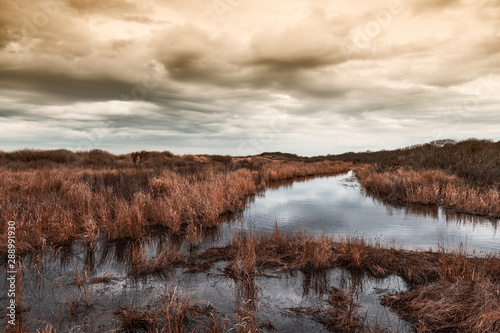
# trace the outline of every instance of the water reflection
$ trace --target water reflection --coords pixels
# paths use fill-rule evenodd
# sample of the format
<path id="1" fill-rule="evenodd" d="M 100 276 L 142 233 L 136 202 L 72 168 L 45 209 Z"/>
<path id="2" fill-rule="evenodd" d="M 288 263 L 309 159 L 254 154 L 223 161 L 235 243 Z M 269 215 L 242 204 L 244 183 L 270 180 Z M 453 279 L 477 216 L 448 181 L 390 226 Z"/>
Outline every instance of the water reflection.
<path id="1" fill-rule="evenodd" d="M 443 219 L 447 222 L 456 223 L 466 223 L 475 225 L 482 224 L 491 225 L 495 233 L 497 231 L 499 220 L 491 218 L 461 213 L 441 207 L 433 205 L 416 205 L 414 204 L 402 205 L 387 201 L 380 197 L 372 194 L 361 189 L 361 193 L 365 196 L 371 198 L 374 202 L 374 204 L 383 205 L 386 209 L 388 215 L 392 215 L 395 211 L 404 210 L 406 216 L 412 217 L 427 217 L 435 219 Z"/>
<path id="2" fill-rule="evenodd" d="M 497 233 L 498 221 L 466 214 L 458 214 L 452 211 L 437 207 L 412 205 L 400 206 L 389 204 L 367 194 L 360 187 L 351 172 L 343 175 L 310 179 L 267 190 L 264 196 L 258 196 L 246 208 L 241 217 L 247 227 L 266 232 L 271 231 L 276 221 L 281 230 L 292 232 L 304 230 L 312 234 L 326 234 L 338 236 L 362 236 L 385 243 L 395 243 L 406 249 L 428 250 L 430 248 L 437 249 L 438 244 L 457 249 L 462 242 L 468 249 L 477 253 L 498 251 L 500 238 Z"/>

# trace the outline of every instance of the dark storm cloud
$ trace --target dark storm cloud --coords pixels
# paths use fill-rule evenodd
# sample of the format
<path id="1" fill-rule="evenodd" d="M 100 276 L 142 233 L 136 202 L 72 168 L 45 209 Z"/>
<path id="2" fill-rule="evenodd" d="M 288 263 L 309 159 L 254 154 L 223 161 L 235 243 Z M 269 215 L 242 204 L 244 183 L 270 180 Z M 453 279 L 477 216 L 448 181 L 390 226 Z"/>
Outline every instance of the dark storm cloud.
<path id="1" fill-rule="evenodd" d="M 207 31 L 190 23 L 166 28 L 157 35 L 153 43 L 157 46 L 157 56 L 172 79 L 187 82 L 197 82 L 226 87 L 279 88 L 290 88 L 308 78 L 302 73 L 338 64 L 347 61 L 341 50 L 339 38 L 326 32 L 320 27 L 311 28 L 311 24 L 306 22 L 294 27 L 291 31 L 284 29 L 272 35 L 267 31 L 259 31 L 253 34 L 250 43 L 241 45 L 240 41 L 226 34 L 213 36 Z M 295 40 L 303 40 L 299 45 Z M 318 90 L 312 87 L 311 92 Z"/>
<path id="2" fill-rule="evenodd" d="M 36 103 L 49 105 L 54 104 L 63 104 L 85 100 L 90 101 L 120 100 L 122 95 L 130 90 L 132 83 L 120 81 L 108 78 L 79 78 L 69 77 L 64 74 L 57 74 L 40 71 L 30 71 L 0 70 L 0 89 L 4 90 L 37 92 Z M 31 100 L 32 96 L 26 96 L 25 99 Z"/>

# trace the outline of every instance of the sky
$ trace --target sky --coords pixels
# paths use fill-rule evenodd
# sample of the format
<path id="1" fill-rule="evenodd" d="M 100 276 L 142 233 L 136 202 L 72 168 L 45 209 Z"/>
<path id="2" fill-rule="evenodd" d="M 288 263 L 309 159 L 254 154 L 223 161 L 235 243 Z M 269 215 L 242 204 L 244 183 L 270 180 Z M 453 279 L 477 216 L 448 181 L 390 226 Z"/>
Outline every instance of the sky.
<path id="1" fill-rule="evenodd" d="M 500 0 L 373 0 L 369 1 L 311 0 L 42 0 L 0 0 L 0 150 L 9 151 L 23 148 L 84 150 L 101 149 L 118 154 L 139 150 L 168 150 L 177 154 L 216 154 L 249 155 L 269 151 L 281 151 L 307 156 L 395 148 L 447 138 L 455 139 L 480 138 L 500 140 Z"/>

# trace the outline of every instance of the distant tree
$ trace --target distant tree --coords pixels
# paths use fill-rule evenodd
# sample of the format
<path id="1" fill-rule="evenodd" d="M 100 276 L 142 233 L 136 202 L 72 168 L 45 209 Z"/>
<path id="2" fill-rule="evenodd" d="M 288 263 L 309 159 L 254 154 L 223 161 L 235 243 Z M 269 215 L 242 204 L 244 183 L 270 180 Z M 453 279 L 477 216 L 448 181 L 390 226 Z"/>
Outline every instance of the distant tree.
<path id="1" fill-rule="evenodd" d="M 134 164 L 136 164 L 140 165 L 146 160 L 149 158 L 149 152 L 143 150 L 139 152 L 133 152 L 131 155 L 132 160 Z"/>

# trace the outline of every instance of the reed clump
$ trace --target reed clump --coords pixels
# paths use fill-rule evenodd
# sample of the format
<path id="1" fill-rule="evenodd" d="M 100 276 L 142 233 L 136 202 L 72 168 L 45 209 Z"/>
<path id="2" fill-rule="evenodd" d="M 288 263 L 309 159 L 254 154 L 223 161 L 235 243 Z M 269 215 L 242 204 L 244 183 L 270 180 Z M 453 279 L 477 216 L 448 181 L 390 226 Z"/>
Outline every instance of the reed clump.
<path id="1" fill-rule="evenodd" d="M 202 316 L 208 317 L 206 327 L 211 322 L 210 318 L 214 318 L 213 309 L 210 303 L 204 305 L 198 302 L 192 301 L 190 297 L 182 294 L 178 288 L 173 288 L 147 309 L 143 307 L 135 308 L 131 306 L 117 310 L 114 313 L 120 324 L 120 332 L 152 332 L 181 333 L 185 331 L 194 331 L 187 328 L 191 320 L 197 317 Z"/>
<path id="2" fill-rule="evenodd" d="M 382 299 L 382 304 L 389 307 L 401 315 L 408 321 L 412 323 L 418 332 L 498 332 L 500 328 L 500 287 L 498 274 L 500 270 L 500 260 L 493 256 L 481 258 L 469 257 L 463 247 L 449 253 L 441 247 L 436 256 L 438 279 L 414 284 L 410 290 L 399 295 L 386 296 Z"/>
<path id="3" fill-rule="evenodd" d="M 388 201 L 404 203 L 431 205 L 439 205 L 459 212 L 496 218 L 500 217 L 500 192 L 498 188 L 492 187 L 482 187 L 469 184 L 459 177 L 440 170 L 422 170 L 418 171 L 401 168 L 390 171 L 378 171 L 374 168 L 365 166 L 357 169 L 356 174 L 361 184 L 368 192 Z"/>
<path id="4" fill-rule="evenodd" d="M 225 270 L 226 275 L 232 278 L 235 282 L 235 298 L 237 323 L 236 328 L 237 332 L 263 332 L 258 326 L 258 311 L 259 305 L 257 300 L 258 288 L 255 281 L 257 262 L 256 238 L 252 235 L 245 232 L 234 234 L 234 236 L 231 242 L 233 249 L 233 255 Z"/>
<path id="5" fill-rule="evenodd" d="M 291 310 L 297 314 L 310 316 L 333 332 L 350 333 L 369 331 L 369 328 L 364 326 L 357 309 L 360 306 L 354 302 L 353 295 L 345 292 L 344 290 L 334 287 L 330 292 L 327 302 L 329 306 L 320 308 L 308 309 L 304 309 L 300 308 Z"/>
<path id="6" fill-rule="evenodd" d="M 419 287 L 401 295 L 389 296 L 383 299 L 382 304 L 388 306 L 400 314 L 407 320 L 415 325 L 416 331 L 421 332 L 498 332 L 500 328 L 500 305 L 498 289 L 499 285 L 493 283 L 487 279 L 479 280 L 466 280 L 454 283 L 444 281 Z"/>
<path id="7" fill-rule="evenodd" d="M 343 268 L 356 273 L 368 273 L 375 277 L 382 278 L 394 274 L 399 275 L 409 283 L 414 284 L 426 283 L 438 280 L 440 276 L 438 264 L 444 260 L 450 261 L 456 255 L 447 253 L 419 252 L 389 248 L 385 248 L 379 244 L 373 244 L 362 238 L 335 238 L 324 236 L 314 238 L 307 234 L 299 232 L 295 233 L 284 233 L 276 226 L 272 233 L 258 235 L 247 232 L 239 232 L 228 245 L 220 247 L 213 247 L 188 259 L 190 265 L 209 269 L 213 263 L 221 261 L 230 261 L 225 272 L 232 277 L 245 276 L 246 272 L 254 272 L 264 269 L 276 269 L 282 271 L 320 272 L 335 268 Z"/>
<path id="8" fill-rule="evenodd" d="M 130 272 L 132 276 L 138 277 L 161 273 L 175 267 L 183 265 L 186 261 L 187 257 L 182 248 L 183 247 L 177 247 L 169 242 L 163 242 L 160 247 L 159 254 L 154 258 L 150 260 L 145 259 L 145 257 L 142 252 L 142 246 L 138 251 L 141 251 L 137 256 L 135 260 L 131 260 L 131 268 Z"/>

